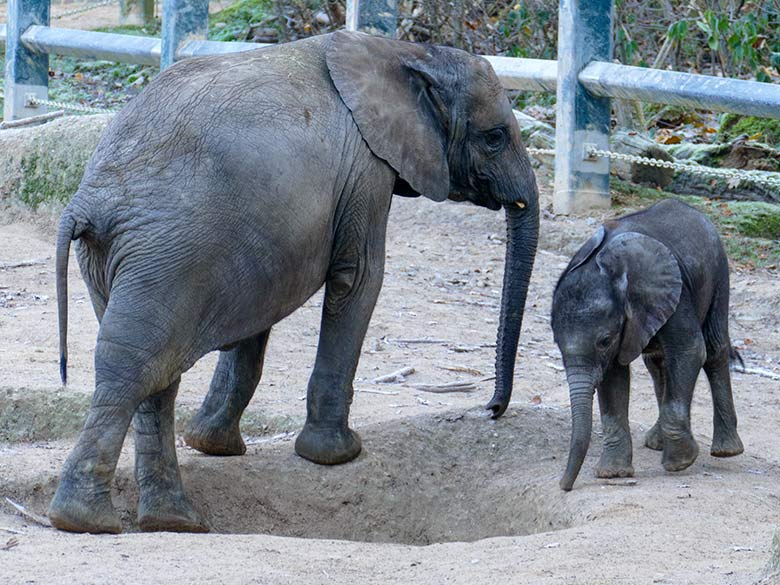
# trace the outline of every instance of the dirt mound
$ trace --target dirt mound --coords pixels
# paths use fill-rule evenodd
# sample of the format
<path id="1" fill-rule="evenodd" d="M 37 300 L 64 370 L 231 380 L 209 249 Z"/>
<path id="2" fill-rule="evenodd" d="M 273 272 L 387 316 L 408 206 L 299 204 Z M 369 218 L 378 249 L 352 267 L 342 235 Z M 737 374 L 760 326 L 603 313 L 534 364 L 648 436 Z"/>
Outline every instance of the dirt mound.
<path id="1" fill-rule="evenodd" d="M 540 408 L 515 409 L 498 421 L 491 421 L 481 409 L 422 416 L 368 426 L 362 430 L 366 448 L 358 459 L 344 466 L 322 468 L 295 455 L 289 442 L 253 445 L 244 457 L 219 458 L 203 456 L 191 450 L 180 451 L 183 479 L 196 507 L 202 511 L 214 531 L 222 533 L 257 533 L 299 537 L 423 545 L 435 542 L 473 541 L 496 536 L 519 536 L 571 527 L 574 519 L 556 482 L 568 439 L 568 422 L 560 411 Z M 34 466 L 32 470 L 10 470 L 3 492 L 43 513 L 56 487 L 58 465 Z M 136 531 L 135 516 L 137 493 L 130 457 L 125 457 L 119 467 L 113 498 L 128 531 Z"/>

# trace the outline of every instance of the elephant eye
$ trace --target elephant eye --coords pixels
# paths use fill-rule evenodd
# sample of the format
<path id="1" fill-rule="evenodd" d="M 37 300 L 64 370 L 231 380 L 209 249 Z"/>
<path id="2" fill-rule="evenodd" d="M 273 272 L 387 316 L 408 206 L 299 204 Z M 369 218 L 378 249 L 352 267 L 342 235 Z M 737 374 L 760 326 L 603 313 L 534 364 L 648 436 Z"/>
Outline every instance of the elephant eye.
<path id="1" fill-rule="evenodd" d="M 484 135 L 484 141 L 489 150 L 494 151 L 500 150 L 505 146 L 506 140 L 506 130 L 502 127 L 498 127 L 486 132 Z"/>
<path id="2" fill-rule="evenodd" d="M 598 348 L 603 350 L 609 348 L 612 342 L 613 338 L 609 335 L 605 335 L 598 340 L 597 345 Z"/>

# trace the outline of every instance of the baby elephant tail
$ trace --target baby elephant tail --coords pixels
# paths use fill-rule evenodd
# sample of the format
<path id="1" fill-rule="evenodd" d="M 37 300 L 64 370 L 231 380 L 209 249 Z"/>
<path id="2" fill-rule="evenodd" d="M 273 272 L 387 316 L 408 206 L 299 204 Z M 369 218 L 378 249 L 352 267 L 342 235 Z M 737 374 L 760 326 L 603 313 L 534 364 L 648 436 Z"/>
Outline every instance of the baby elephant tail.
<path id="1" fill-rule="evenodd" d="M 742 370 L 745 370 L 745 364 L 742 357 L 735 347 L 731 346 L 729 354 L 730 365 L 733 369 L 736 365 L 738 363 Z"/>
<path id="2" fill-rule="evenodd" d="M 68 305 L 68 284 L 67 279 L 69 255 L 71 241 L 80 237 L 83 232 L 83 228 L 79 229 L 77 221 L 67 209 L 63 213 L 59 225 L 56 249 L 56 286 L 58 310 L 59 339 L 60 353 L 60 374 L 63 385 L 67 383 L 67 339 Z"/>

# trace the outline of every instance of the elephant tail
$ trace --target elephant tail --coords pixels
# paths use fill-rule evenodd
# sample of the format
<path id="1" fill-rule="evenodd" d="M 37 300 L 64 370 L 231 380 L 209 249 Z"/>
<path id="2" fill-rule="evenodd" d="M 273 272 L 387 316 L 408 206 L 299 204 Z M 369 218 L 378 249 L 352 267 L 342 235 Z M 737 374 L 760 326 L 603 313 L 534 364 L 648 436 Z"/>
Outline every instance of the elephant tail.
<path id="1" fill-rule="evenodd" d="M 68 266 L 71 241 L 80 237 L 84 230 L 78 228 L 79 224 L 67 208 L 63 213 L 59 225 L 56 248 L 56 284 L 58 315 L 60 359 L 60 374 L 63 385 L 67 384 L 67 336 L 68 314 Z"/>
<path id="2" fill-rule="evenodd" d="M 741 355 L 733 345 L 729 349 L 729 359 L 731 367 L 734 368 L 738 362 L 742 370 L 745 370 L 745 364 Z"/>

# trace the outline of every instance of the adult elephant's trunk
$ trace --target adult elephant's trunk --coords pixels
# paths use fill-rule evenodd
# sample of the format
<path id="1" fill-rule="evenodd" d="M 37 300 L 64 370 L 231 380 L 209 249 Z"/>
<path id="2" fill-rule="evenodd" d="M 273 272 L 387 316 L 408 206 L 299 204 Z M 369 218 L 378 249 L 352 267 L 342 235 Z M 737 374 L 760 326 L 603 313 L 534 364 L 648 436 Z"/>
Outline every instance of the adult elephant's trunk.
<path id="1" fill-rule="evenodd" d="M 505 266 L 496 354 L 496 385 L 494 395 L 486 408 L 493 411 L 492 418 L 497 418 L 505 412 L 511 398 L 515 361 L 527 293 L 537 247 L 539 227 L 538 199 L 533 195 L 524 208 L 517 204 L 505 205 L 507 228 L 507 236 Z"/>
<path id="2" fill-rule="evenodd" d="M 570 394 L 572 429 L 569 454 L 566 470 L 559 484 L 562 490 L 570 491 L 578 475 L 589 447 L 592 429 L 592 414 L 593 396 L 597 377 L 594 366 L 567 366 L 566 371 Z"/>

